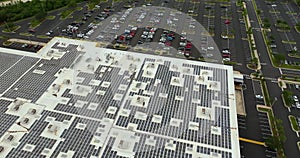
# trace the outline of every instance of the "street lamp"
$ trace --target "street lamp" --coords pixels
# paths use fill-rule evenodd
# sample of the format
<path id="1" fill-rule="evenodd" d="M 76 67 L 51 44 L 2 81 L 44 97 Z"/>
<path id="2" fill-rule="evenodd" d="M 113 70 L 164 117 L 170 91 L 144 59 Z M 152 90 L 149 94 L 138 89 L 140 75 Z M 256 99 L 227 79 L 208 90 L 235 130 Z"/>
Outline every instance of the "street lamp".
<path id="1" fill-rule="evenodd" d="M 278 99 L 277 97 L 274 97 L 274 99 L 271 105 L 271 108 L 274 104 Z"/>

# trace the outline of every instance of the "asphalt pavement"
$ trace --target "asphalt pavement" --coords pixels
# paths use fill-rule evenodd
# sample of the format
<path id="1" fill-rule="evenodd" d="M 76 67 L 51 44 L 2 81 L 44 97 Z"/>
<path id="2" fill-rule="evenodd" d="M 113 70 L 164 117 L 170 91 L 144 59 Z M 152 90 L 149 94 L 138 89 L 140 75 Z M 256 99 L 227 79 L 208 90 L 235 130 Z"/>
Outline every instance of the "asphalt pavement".
<path id="1" fill-rule="evenodd" d="M 288 112 L 287 108 L 284 107 L 283 102 L 281 98 L 281 88 L 279 88 L 277 83 L 271 82 L 270 80 L 266 80 L 267 87 L 269 92 L 270 98 L 273 99 L 276 97 L 278 100 L 274 103 L 273 108 L 273 110 L 275 117 L 281 119 L 283 122 L 284 129 L 286 133 L 287 140 L 285 144 L 284 145 L 285 153 L 287 157 L 300 157 L 299 149 L 297 147 L 296 143 L 299 139 L 291 129 L 290 123 L 288 119 L 289 112 Z M 280 71 L 272 66 L 263 40 L 262 33 L 258 31 L 253 31 L 253 33 L 256 41 L 257 49 L 260 55 L 260 59 L 261 63 L 263 63 L 261 71 L 265 77 L 273 78 L 277 78 L 281 76 Z M 248 14 L 250 18 L 253 22 L 252 23 L 253 27 L 257 27 L 260 28 L 253 6 L 251 1 L 247 1 L 247 8 Z"/>

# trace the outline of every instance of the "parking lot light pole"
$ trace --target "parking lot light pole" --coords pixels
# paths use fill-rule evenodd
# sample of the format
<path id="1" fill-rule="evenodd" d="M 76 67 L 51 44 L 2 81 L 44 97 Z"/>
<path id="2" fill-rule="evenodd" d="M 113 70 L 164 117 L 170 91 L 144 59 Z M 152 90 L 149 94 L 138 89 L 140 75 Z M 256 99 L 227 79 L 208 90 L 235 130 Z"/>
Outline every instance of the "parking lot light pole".
<path id="1" fill-rule="evenodd" d="M 274 97 L 274 99 L 271 105 L 272 108 L 274 104 L 278 99 L 277 97 Z"/>

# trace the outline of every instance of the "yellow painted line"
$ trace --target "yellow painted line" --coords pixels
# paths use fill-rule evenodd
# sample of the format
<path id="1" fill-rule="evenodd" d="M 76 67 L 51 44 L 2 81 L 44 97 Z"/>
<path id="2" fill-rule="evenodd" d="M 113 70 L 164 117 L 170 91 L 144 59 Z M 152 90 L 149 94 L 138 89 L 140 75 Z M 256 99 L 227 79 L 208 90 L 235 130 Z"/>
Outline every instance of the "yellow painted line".
<path id="1" fill-rule="evenodd" d="M 264 142 L 261 142 L 249 139 L 245 138 L 241 138 L 240 136 L 239 140 L 250 143 L 259 145 L 266 146 Z"/>

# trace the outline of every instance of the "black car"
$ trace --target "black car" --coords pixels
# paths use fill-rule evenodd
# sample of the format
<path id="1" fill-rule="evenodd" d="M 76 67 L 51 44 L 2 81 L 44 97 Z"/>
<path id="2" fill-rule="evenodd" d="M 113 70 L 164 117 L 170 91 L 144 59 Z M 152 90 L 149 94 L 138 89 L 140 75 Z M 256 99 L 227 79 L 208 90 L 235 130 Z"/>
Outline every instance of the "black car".
<path id="1" fill-rule="evenodd" d="M 143 40 L 139 40 L 138 43 L 139 44 L 143 44 L 145 42 Z"/>
<path id="2" fill-rule="evenodd" d="M 186 48 L 184 47 L 178 47 L 179 48 L 177 49 L 182 51 Z"/>

